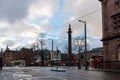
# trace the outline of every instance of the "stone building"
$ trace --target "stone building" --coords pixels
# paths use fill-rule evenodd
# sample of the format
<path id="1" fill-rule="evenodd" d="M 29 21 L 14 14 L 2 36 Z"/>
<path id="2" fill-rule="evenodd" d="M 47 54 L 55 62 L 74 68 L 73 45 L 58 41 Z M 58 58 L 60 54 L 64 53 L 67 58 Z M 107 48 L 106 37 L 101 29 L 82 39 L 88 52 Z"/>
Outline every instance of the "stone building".
<path id="1" fill-rule="evenodd" d="M 96 47 L 98 48 L 93 48 L 91 51 L 91 55 L 95 55 L 97 57 L 103 57 L 103 47 Z"/>
<path id="2" fill-rule="evenodd" d="M 105 55 L 104 59 L 105 61 L 109 61 L 109 64 L 107 64 L 108 67 L 115 68 L 120 68 L 120 61 L 119 63 L 120 59 L 120 0 L 98 0 L 101 2 L 102 6 L 102 19 L 103 27 L 102 25 L 103 31 L 103 38 L 102 36 L 103 45 L 104 57 Z M 115 66 L 112 66 L 113 65 Z"/>

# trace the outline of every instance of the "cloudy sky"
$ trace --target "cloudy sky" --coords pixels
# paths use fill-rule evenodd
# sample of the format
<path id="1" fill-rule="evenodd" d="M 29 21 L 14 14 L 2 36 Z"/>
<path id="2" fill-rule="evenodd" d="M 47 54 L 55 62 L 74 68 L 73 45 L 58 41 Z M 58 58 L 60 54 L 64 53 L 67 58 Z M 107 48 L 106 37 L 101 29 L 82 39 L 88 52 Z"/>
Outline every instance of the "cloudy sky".
<path id="1" fill-rule="evenodd" d="M 73 31 L 72 35 L 73 37 L 78 36 L 83 36 L 84 30 L 84 24 L 80 22 L 77 21 L 80 19 L 86 21 L 87 25 L 87 41 L 91 47 L 89 48 L 100 47 L 102 46 L 102 44 L 100 40 L 102 37 L 102 30 L 101 9 L 101 5 L 99 1 L 97 0 L 0 0 L 0 48 L 6 48 L 7 44 L 10 49 L 19 49 L 22 47 L 26 47 L 30 48 L 32 43 L 34 43 L 39 37 L 39 33 L 43 33 L 46 34 L 46 39 L 53 39 L 56 47 L 62 45 L 62 47 L 64 43 L 67 43 L 67 35 L 68 25 L 71 24 L 72 30 Z M 46 42 L 46 47 L 50 48 L 51 43 L 50 40 Z"/>

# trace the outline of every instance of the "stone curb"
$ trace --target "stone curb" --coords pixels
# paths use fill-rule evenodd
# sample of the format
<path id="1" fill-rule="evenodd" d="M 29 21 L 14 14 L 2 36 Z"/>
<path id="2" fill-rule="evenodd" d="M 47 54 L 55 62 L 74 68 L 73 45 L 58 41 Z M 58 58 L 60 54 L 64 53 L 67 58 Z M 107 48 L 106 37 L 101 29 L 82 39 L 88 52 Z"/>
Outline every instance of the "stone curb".
<path id="1" fill-rule="evenodd" d="M 110 72 L 116 72 L 120 73 L 120 70 L 116 70 L 104 69 L 88 69 L 91 71 L 97 71 Z"/>

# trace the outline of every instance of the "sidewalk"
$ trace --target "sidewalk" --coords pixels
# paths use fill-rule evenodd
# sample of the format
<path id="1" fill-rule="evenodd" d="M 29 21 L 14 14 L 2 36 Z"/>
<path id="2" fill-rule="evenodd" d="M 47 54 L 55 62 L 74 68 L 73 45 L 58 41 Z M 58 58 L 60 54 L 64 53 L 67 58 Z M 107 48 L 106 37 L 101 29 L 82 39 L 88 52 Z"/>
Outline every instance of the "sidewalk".
<path id="1" fill-rule="evenodd" d="M 120 74 L 120 70 L 107 69 L 101 69 L 93 68 L 89 68 L 90 71 L 97 71 L 110 72 L 119 72 Z"/>
<path id="2" fill-rule="evenodd" d="M 88 69 L 89 71 L 102 71 L 102 72 L 117 72 L 117 73 L 120 73 L 120 70 L 113 70 L 113 69 L 98 69 L 98 68 L 91 68 L 90 66 L 89 69 Z M 66 68 L 71 68 L 71 69 L 78 69 L 78 67 L 66 67 Z M 81 67 L 80 71 L 82 69 L 85 69 L 85 67 Z M 64 67 L 65 68 L 65 67 Z"/>

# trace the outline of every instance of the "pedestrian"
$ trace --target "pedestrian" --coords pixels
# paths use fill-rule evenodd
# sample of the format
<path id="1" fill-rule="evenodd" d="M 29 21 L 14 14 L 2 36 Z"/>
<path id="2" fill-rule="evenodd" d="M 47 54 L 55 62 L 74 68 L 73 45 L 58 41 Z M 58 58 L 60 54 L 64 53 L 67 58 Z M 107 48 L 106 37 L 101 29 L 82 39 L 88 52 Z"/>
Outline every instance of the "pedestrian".
<path id="1" fill-rule="evenodd" d="M 94 68 L 97 68 L 97 62 L 96 57 L 93 62 L 94 66 Z"/>
<path id="2" fill-rule="evenodd" d="M 79 60 L 78 63 L 78 69 L 81 69 L 81 65 Z"/>
<path id="3" fill-rule="evenodd" d="M 88 70 L 89 64 L 88 60 L 87 62 L 86 60 L 85 70 Z"/>
<path id="4" fill-rule="evenodd" d="M 0 57 L 0 69 L 2 70 L 3 65 L 1 64 L 3 64 L 2 61 L 2 57 Z"/>

